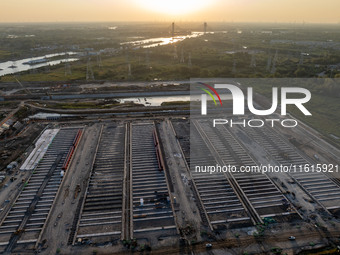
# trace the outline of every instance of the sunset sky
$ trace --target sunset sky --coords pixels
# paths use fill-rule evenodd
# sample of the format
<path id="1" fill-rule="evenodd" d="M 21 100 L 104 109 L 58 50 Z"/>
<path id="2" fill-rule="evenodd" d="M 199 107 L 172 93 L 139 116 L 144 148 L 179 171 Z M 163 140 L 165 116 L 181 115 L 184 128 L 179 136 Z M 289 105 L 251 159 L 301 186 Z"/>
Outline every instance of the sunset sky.
<path id="1" fill-rule="evenodd" d="M 167 21 L 171 20 L 182 21 L 200 21 L 253 22 L 301 22 L 326 23 L 340 23 L 340 0 L 230 0 L 174 0 L 170 1 L 166 0 L 0 0 L 0 22 L 57 22 L 102 21 Z"/>

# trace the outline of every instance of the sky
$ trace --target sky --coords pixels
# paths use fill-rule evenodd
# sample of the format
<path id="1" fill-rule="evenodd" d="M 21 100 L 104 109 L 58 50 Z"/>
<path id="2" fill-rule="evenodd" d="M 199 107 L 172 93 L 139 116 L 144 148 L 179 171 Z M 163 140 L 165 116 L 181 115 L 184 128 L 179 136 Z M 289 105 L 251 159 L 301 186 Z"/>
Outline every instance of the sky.
<path id="1" fill-rule="evenodd" d="M 283 22 L 332 23 L 340 23 L 340 0 L 171 0 L 62 0 L 0 0 L 0 22 L 83 22 L 106 21 L 206 21 L 243 22 Z"/>

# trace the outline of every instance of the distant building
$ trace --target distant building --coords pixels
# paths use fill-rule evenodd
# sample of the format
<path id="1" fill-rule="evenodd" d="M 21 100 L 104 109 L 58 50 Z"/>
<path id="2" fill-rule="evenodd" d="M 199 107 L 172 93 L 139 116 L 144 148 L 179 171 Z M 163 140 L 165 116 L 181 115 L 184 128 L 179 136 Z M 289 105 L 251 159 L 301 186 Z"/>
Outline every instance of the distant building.
<path id="1" fill-rule="evenodd" d="M 320 77 L 326 77 L 327 76 L 326 71 L 324 71 L 322 72 L 317 74 L 319 78 Z"/>
<path id="2" fill-rule="evenodd" d="M 5 130 L 7 130 L 13 125 L 14 121 L 12 119 L 8 119 L 5 123 L 2 124 L 1 128 Z"/>
<path id="3" fill-rule="evenodd" d="M 15 168 L 19 165 L 18 164 L 16 161 L 12 161 L 11 163 L 7 165 L 7 169 L 10 170 Z"/>
<path id="4" fill-rule="evenodd" d="M 21 122 L 17 121 L 13 126 L 16 130 L 17 128 L 17 130 L 22 128 L 23 126 L 23 124 Z"/>

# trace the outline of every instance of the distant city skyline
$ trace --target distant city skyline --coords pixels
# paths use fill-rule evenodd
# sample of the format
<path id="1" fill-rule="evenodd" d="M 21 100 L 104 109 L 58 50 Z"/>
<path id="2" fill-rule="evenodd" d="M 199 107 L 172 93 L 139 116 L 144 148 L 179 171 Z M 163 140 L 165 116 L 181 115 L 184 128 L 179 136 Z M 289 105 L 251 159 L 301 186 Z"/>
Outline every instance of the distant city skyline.
<path id="1" fill-rule="evenodd" d="M 112 21 L 203 21 L 248 22 L 284 22 L 291 23 L 295 22 L 299 23 L 303 22 L 312 23 L 340 23 L 340 0 L 275 0 L 170 0 L 78 0 L 28 0 L 24 1 L 18 0 L 10 0 L 1 2 L 0 17 L 0 22 L 79 22 Z"/>

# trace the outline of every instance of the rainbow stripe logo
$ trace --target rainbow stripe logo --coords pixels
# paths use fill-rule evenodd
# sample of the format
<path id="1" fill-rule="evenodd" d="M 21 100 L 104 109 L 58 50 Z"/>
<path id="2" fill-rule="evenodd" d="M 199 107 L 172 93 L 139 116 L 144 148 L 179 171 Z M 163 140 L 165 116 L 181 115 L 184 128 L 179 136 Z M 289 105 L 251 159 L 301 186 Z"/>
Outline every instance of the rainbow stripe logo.
<path id="1" fill-rule="evenodd" d="M 207 88 L 211 90 L 217 97 L 219 101 L 221 106 L 223 105 L 222 102 L 222 101 L 219 95 L 215 89 L 211 86 L 207 84 L 201 82 L 197 82 L 202 85 L 203 85 Z M 217 103 L 212 93 L 208 90 L 204 88 L 199 88 L 205 92 L 211 97 L 217 107 Z"/>

